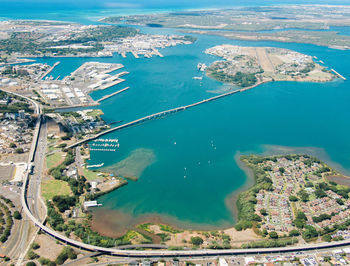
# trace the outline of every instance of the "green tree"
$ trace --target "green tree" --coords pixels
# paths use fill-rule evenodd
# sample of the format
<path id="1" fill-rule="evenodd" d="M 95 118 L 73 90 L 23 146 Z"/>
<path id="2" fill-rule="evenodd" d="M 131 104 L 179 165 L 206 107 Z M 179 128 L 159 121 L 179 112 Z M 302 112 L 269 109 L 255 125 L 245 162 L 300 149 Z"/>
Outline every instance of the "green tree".
<path id="1" fill-rule="evenodd" d="M 296 196 L 292 195 L 290 197 L 289 195 L 289 200 L 293 202 L 299 201 L 298 200 L 298 198 Z"/>
<path id="2" fill-rule="evenodd" d="M 277 232 L 273 231 L 272 230 L 269 234 L 269 237 L 273 239 L 277 239 L 278 237 L 278 236 Z"/>
<path id="3" fill-rule="evenodd" d="M 299 236 L 300 234 L 298 230 L 294 229 L 289 232 L 289 236 Z"/>
<path id="4" fill-rule="evenodd" d="M 203 244 L 203 239 L 201 237 L 197 236 L 193 237 L 191 237 L 191 240 L 190 240 L 193 245 L 198 246 L 202 244 Z"/>
<path id="5" fill-rule="evenodd" d="M 13 217 L 17 220 L 23 219 L 22 218 L 22 217 L 19 211 L 16 210 L 13 215 Z"/>
<path id="6" fill-rule="evenodd" d="M 268 214 L 266 210 L 267 209 L 262 209 L 261 208 L 260 213 L 265 216 Z"/>
<path id="7" fill-rule="evenodd" d="M 9 145 L 10 148 L 16 148 L 18 146 L 14 143 L 12 141 Z"/>

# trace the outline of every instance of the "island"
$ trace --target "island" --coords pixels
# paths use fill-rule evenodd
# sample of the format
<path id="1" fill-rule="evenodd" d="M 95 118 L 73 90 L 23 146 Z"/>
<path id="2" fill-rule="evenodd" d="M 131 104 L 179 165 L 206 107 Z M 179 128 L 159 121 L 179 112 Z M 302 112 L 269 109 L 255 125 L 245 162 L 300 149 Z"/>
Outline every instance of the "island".
<path id="1" fill-rule="evenodd" d="M 269 47 L 247 47 L 231 45 L 219 45 L 214 47 L 207 49 L 205 53 L 223 58 L 225 61 L 216 61 L 206 68 L 206 72 L 208 76 L 222 82 L 235 84 L 240 87 L 248 87 L 259 83 L 271 81 L 300 81 L 323 82 L 332 80 L 336 75 L 325 67 L 319 64 L 314 62 L 312 57 L 310 56 L 286 49 Z"/>

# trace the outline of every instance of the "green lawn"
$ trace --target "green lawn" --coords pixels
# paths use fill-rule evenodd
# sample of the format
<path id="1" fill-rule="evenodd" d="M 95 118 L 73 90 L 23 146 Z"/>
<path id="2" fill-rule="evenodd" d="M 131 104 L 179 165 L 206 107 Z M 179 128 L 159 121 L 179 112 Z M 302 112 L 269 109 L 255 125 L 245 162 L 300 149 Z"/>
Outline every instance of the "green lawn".
<path id="1" fill-rule="evenodd" d="M 100 176 L 97 175 L 101 172 L 95 172 L 85 168 L 83 168 L 83 173 L 85 177 L 88 181 L 97 180 L 101 180 L 106 176 L 108 175 L 104 174 L 103 174 Z"/>
<path id="2" fill-rule="evenodd" d="M 48 180 L 41 183 L 41 191 L 42 195 L 45 200 L 50 200 L 56 195 L 72 195 L 71 190 L 67 182 L 60 180 Z"/>
<path id="3" fill-rule="evenodd" d="M 104 114 L 103 113 L 100 109 L 94 109 L 93 111 L 89 112 L 86 113 L 88 114 L 86 115 L 91 116 L 95 118 Z"/>
<path id="4" fill-rule="evenodd" d="M 49 169 L 53 167 L 57 166 L 62 159 L 63 152 L 57 152 L 55 153 L 50 155 L 46 157 L 46 161 L 47 169 Z"/>

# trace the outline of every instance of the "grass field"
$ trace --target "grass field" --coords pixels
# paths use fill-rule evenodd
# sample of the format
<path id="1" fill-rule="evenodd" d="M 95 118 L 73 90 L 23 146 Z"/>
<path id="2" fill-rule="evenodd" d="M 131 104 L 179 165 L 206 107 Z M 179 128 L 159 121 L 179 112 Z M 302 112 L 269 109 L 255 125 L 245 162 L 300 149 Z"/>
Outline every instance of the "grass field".
<path id="1" fill-rule="evenodd" d="M 88 116 L 91 116 L 95 118 L 98 116 L 104 115 L 103 114 L 103 112 L 99 109 L 95 109 L 92 111 L 87 113 Z"/>
<path id="2" fill-rule="evenodd" d="M 56 195 L 68 195 L 72 194 L 71 190 L 67 182 L 60 180 L 48 180 L 41 183 L 41 191 L 42 195 L 45 200 L 49 200 L 53 198 Z"/>
<path id="3" fill-rule="evenodd" d="M 104 174 L 100 176 L 98 176 L 99 172 L 95 172 L 87 169 L 85 168 L 83 168 L 83 174 L 88 181 L 97 180 L 101 180 L 106 176 L 108 175 Z"/>
<path id="4" fill-rule="evenodd" d="M 49 169 L 53 167 L 57 166 L 62 159 L 63 152 L 57 152 L 55 153 L 50 155 L 46 157 L 46 163 L 47 169 Z"/>

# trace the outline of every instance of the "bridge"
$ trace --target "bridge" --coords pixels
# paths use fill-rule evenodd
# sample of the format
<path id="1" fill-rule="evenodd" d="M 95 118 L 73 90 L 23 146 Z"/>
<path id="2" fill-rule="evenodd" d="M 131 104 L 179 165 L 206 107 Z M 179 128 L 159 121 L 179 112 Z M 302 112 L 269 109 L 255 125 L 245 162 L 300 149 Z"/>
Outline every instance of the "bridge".
<path id="1" fill-rule="evenodd" d="M 252 88 L 256 86 L 262 84 L 260 83 L 259 83 L 255 85 L 244 89 L 239 89 L 222 94 L 200 101 L 184 106 L 182 106 L 152 114 L 135 120 L 113 128 L 111 128 L 93 136 L 79 141 L 68 146 L 67 148 L 73 148 L 82 144 L 98 138 L 109 133 L 123 129 L 132 126 L 146 122 L 151 120 L 160 118 L 188 109 L 195 107 L 199 105 L 207 103 L 238 93 Z"/>

